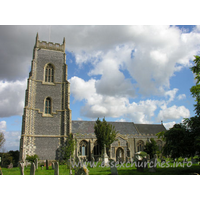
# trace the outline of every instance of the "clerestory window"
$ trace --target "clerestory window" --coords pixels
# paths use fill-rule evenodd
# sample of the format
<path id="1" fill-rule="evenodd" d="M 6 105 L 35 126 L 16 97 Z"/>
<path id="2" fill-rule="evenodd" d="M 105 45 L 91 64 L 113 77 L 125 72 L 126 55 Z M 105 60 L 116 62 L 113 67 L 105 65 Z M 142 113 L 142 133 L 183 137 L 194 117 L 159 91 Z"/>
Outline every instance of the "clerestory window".
<path id="1" fill-rule="evenodd" d="M 54 69 L 52 65 L 50 64 L 48 64 L 45 70 L 45 82 L 54 82 Z"/>

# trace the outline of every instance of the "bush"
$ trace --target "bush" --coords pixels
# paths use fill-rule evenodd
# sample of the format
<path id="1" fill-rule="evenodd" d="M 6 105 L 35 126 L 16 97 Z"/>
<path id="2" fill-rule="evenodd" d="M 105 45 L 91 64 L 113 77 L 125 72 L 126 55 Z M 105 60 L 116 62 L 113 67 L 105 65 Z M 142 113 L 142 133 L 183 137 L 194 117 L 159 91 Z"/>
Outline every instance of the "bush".
<path id="1" fill-rule="evenodd" d="M 36 154 L 32 156 L 27 155 L 26 160 L 29 162 L 33 162 L 37 159 L 35 158 L 39 158 Z"/>

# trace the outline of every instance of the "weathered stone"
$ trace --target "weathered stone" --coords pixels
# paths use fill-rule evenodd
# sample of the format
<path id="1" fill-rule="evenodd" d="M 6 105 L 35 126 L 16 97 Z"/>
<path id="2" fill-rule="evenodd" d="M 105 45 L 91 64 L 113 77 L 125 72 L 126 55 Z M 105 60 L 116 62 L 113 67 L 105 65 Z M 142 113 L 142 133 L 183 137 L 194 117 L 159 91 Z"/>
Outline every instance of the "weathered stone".
<path id="1" fill-rule="evenodd" d="M 38 158 L 36 158 L 35 161 L 35 166 L 37 170 L 38 168 Z"/>
<path id="2" fill-rule="evenodd" d="M 50 161 L 46 160 L 46 170 L 50 169 L 49 168 L 49 162 Z"/>
<path id="3" fill-rule="evenodd" d="M 3 174 L 1 167 L 0 168 L 0 175 L 4 175 Z"/>
<path id="4" fill-rule="evenodd" d="M 11 163 L 6 167 L 10 169 L 11 168 L 13 168 L 13 163 Z"/>
<path id="5" fill-rule="evenodd" d="M 57 162 L 55 162 L 54 175 L 59 175 L 59 163 Z"/>
<path id="6" fill-rule="evenodd" d="M 55 167 L 55 163 L 53 161 L 52 163 L 52 169 L 56 168 Z"/>
<path id="7" fill-rule="evenodd" d="M 118 172 L 116 167 L 115 166 L 110 168 L 111 170 L 111 175 L 118 175 Z"/>
<path id="8" fill-rule="evenodd" d="M 24 163 L 19 163 L 20 173 L 22 175 L 24 175 Z"/>
<path id="9" fill-rule="evenodd" d="M 30 174 L 31 175 L 35 175 L 35 163 L 31 163 Z"/>

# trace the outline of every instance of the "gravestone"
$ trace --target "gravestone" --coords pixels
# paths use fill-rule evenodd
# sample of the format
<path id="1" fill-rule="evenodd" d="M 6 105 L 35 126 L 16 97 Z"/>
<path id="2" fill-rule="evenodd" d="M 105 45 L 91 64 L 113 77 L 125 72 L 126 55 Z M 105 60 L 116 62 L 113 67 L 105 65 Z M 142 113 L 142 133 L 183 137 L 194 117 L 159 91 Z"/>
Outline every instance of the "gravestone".
<path id="1" fill-rule="evenodd" d="M 49 168 L 49 162 L 50 161 L 46 160 L 46 170 L 50 169 Z"/>
<path id="2" fill-rule="evenodd" d="M 149 172 L 156 172 L 157 165 L 156 164 L 157 160 L 154 155 L 154 159 L 153 157 L 150 161 L 150 163 L 149 168 L 150 166 Z"/>
<path id="3" fill-rule="evenodd" d="M 72 175 L 73 174 L 71 168 L 70 171 L 70 175 Z"/>
<path id="4" fill-rule="evenodd" d="M 30 171 L 30 175 L 35 175 L 35 163 L 32 162 L 31 165 Z"/>
<path id="5" fill-rule="evenodd" d="M 148 163 L 147 158 L 143 158 L 143 160 L 144 168 L 147 169 L 148 167 Z"/>
<path id="6" fill-rule="evenodd" d="M 54 175 L 59 175 L 59 163 L 57 162 L 55 162 Z"/>
<path id="7" fill-rule="evenodd" d="M 10 169 L 11 168 L 13 168 L 13 163 L 11 163 L 6 167 Z"/>
<path id="8" fill-rule="evenodd" d="M 1 167 L 0 168 L 0 175 L 4 175 L 3 174 Z"/>
<path id="9" fill-rule="evenodd" d="M 94 168 L 94 164 L 95 160 L 93 156 L 91 159 L 91 166 L 89 167 Z"/>
<path id="10" fill-rule="evenodd" d="M 19 163 L 20 173 L 22 175 L 24 175 L 24 163 Z"/>
<path id="11" fill-rule="evenodd" d="M 198 161 L 195 159 L 191 159 L 192 164 L 198 164 Z"/>
<path id="12" fill-rule="evenodd" d="M 144 172 L 144 161 L 142 160 L 138 160 L 136 161 L 137 165 L 137 171 L 142 172 Z"/>
<path id="13" fill-rule="evenodd" d="M 38 168 L 38 158 L 36 158 L 35 161 L 35 166 L 37 170 Z"/>
<path id="14" fill-rule="evenodd" d="M 55 163 L 53 161 L 52 163 L 52 169 L 56 168 L 55 167 Z"/>
<path id="15" fill-rule="evenodd" d="M 26 160 L 26 169 L 28 165 L 28 160 Z"/>
<path id="16" fill-rule="evenodd" d="M 43 167 L 45 166 L 40 167 L 42 168 L 43 171 Z"/>
<path id="17" fill-rule="evenodd" d="M 111 173 L 111 175 L 118 175 L 117 167 L 115 165 L 115 161 L 112 159 L 110 159 L 109 162 Z"/>

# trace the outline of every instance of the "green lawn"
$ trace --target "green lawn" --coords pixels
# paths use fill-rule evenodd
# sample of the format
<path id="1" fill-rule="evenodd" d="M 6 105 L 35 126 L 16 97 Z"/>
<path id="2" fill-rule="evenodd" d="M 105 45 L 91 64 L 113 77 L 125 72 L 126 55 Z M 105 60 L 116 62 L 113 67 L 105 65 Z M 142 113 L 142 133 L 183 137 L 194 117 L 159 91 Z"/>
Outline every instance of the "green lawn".
<path id="1" fill-rule="evenodd" d="M 191 167 L 187 167 L 186 163 L 184 167 L 175 167 L 174 168 L 173 163 L 169 163 L 168 167 L 165 167 L 165 168 L 157 166 L 157 170 L 153 173 L 149 172 L 149 169 L 145 169 L 144 172 L 138 172 L 135 166 L 131 166 L 131 164 L 128 164 L 120 167 L 120 165 L 117 167 L 119 176 L 120 175 L 188 175 L 196 173 L 200 174 L 200 165 L 194 163 Z M 92 168 L 88 165 L 89 174 L 92 175 L 109 175 L 111 174 L 110 167 L 102 167 L 100 163 L 96 166 L 97 167 Z M 36 175 L 54 175 L 54 170 L 50 167 L 48 171 L 44 166 L 43 171 L 40 166 L 35 172 Z M 20 171 L 18 167 L 10 169 L 4 168 L 2 168 L 3 175 L 20 175 Z M 69 175 L 69 170 L 66 165 L 60 165 L 59 168 L 59 174 L 62 175 Z M 25 175 L 29 175 L 30 173 L 30 167 L 25 168 Z M 73 169 L 73 173 L 74 175 L 74 171 Z"/>

